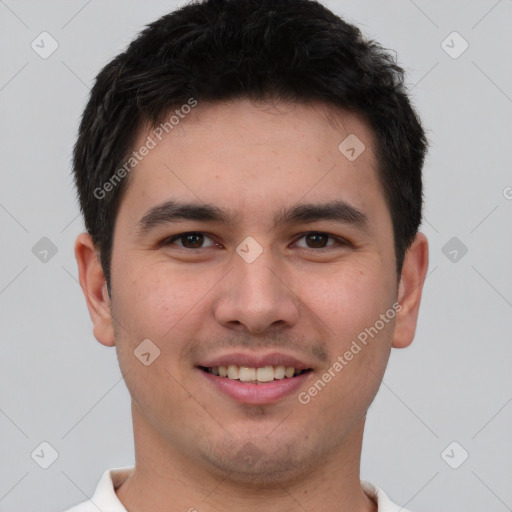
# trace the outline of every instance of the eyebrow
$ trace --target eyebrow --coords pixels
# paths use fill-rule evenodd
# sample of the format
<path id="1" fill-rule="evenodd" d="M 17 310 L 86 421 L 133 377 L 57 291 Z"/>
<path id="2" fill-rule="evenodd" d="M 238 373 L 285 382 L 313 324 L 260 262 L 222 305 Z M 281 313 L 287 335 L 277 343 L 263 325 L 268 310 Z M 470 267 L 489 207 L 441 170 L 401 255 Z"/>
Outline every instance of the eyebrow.
<path id="1" fill-rule="evenodd" d="M 216 222 L 225 224 L 229 226 L 236 223 L 239 215 L 210 204 L 200 203 L 186 203 L 172 200 L 168 200 L 149 209 L 138 222 L 137 230 L 140 235 L 144 234 L 154 228 L 168 223 L 189 220 L 204 222 Z M 274 218 L 274 228 L 281 225 L 296 223 L 310 223 L 323 220 L 334 221 L 353 226 L 367 233 L 370 232 L 369 220 L 366 214 L 362 211 L 342 200 L 338 200 L 319 204 L 313 203 L 295 205 L 288 209 L 282 208 Z"/>

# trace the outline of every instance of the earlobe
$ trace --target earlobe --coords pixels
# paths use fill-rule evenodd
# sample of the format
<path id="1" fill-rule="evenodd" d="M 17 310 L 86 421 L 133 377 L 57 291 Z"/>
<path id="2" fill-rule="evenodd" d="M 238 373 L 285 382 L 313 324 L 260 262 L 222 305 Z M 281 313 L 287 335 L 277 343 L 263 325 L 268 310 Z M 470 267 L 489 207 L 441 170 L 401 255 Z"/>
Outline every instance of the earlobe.
<path id="1" fill-rule="evenodd" d="M 414 338 L 424 282 L 428 268 L 428 241 L 424 234 L 419 232 L 405 255 L 400 282 L 398 288 L 398 298 L 401 308 L 396 317 L 395 329 L 393 336 L 392 347 L 397 348 L 404 348 L 410 345 Z"/>
<path id="2" fill-rule="evenodd" d="M 82 233 L 77 238 L 75 245 L 75 256 L 78 264 L 79 280 L 86 302 L 93 325 L 93 333 L 96 339 L 105 346 L 114 346 L 115 342 L 111 311 L 111 304 L 106 282 L 99 258 L 99 253 L 95 246 L 90 235 L 86 233 Z"/>

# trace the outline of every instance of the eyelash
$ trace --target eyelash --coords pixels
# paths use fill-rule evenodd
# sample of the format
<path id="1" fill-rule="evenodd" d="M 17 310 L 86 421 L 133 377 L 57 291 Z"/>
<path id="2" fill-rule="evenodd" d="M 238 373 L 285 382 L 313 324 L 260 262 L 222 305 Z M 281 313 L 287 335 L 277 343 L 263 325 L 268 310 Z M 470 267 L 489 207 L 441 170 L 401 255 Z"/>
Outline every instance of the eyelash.
<path id="1" fill-rule="evenodd" d="M 310 231 L 302 234 L 295 240 L 294 244 L 306 237 L 312 235 L 318 235 L 325 236 L 334 241 L 334 244 L 331 244 L 324 247 L 315 248 L 307 247 L 302 247 L 302 249 L 311 249 L 316 251 L 328 249 L 335 246 L 347 246 L 351 244 L 348 241 L 340 237 L 335 236 L 325 232 L 317 231 Z M 161 244 L 162 246 L 173 245 L 176 240 L 180 240 L 190 235 L 201 235 L 212 240 L 214 245 L 208 247 L 190 248 L 181 246 L 177 246 L 181 249 L 192 251 L 209 248 L 215 246 L 219 247 L 219 244 L 213 240 L 211 236 L 203 232 L 192 231 L 178 234 L 164 240 Z"/>

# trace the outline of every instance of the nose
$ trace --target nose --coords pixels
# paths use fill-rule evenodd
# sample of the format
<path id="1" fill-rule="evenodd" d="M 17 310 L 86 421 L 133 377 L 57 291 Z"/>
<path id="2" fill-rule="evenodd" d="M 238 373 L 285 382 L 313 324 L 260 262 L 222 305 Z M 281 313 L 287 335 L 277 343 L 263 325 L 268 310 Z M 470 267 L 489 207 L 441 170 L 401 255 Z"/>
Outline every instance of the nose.
<path id="1" fill-rule="evenodd" d="M 214 304 L 214 314 L 218 323 L 233 330 L 244 330 L 251 333 L 263 333 L 269 330 L 281 329 L 295 325 L 299 317 L 299 300 L 290 287 L 289 276 L 267 250 L 262 253 L 254 262 L 248 263 L 236 254 L 234 258 L 234 267 L 219 284 L 218 291 L 218 297 Z"/>

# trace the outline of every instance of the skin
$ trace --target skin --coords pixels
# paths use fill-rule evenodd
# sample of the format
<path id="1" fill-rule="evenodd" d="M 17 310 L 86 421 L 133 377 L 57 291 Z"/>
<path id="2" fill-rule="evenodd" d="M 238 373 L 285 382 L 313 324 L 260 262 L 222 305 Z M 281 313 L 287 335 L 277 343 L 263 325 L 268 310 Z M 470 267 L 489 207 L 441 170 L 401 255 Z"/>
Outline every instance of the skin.
<path id="1" fill-rule="evenodd" d="M 238 100 L 226 103 L 200 104 L 144 158 L 131 175 L 117 215 L 113 244 L 111 298 L 108 293 L 96 250 L 88 234 L 79 235 L 75 247 L 80 279 L 98 342 L 117 349 L 120 367 L 131 395 L 137 469 L 116 491 L 128 511 L 236 511 L 376 511 L 376 504 L 362 491 L 359 478 L 361 450 L 366 413 L 377 392 L 392 348 L 406 348 L 413 340 L 428 261 L 428 242 L 419 232 L 406 255 L 400 280 L 396 274 L 391 218 L 377 177 L 372 130 L 356 115 L 336 110 L 336 124 L 323 104 L 274 105 Z M 299 391 L 306 390 L 346 351 L 360 332 L 373 325 L 398 300 L 402 309 L 306 406 L 300 403 L 295 392 L 272 404 L 258 405 L 240 404 L 216 390 L 195 366 L 206 358 L 235 351 L 257 352 L 278 350 L 307 362 L 314 368 Z M 170 198 L 212 204 L 237 214 L 235 224 L 182 220 L 161 225 L 139 236 L 136 225 L 150 208 Z M 342 199 L 367 214 L 370 230 L 330 220 L 273 226 L 274 215 L 283 208 L 302 203 L 322 203 Z M 144 339 L 150 339 L 162 351 L 154 363 L 145 367 L 132 353 Z M 349 134 L 356 134 L 367 149 L 352 163 L 337 148 Z M 236 253 L 236 247 L 249 235 L 264 249 L 261 255 L 250 265 Z M 191 230 L 210 235 L 199 249 L 183 247 L 183 239 L 162 245 L 161 241 Z M 331 238 L 320 248 L 303 235 L 314 230 L 347 240 L 339 245 Z M 250 441 L 258 462 L 250 463 L 240 455 Z M 143 144 L 151 130 L 142 128 L 135 148 Z"/>

